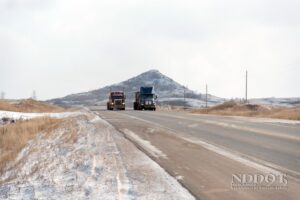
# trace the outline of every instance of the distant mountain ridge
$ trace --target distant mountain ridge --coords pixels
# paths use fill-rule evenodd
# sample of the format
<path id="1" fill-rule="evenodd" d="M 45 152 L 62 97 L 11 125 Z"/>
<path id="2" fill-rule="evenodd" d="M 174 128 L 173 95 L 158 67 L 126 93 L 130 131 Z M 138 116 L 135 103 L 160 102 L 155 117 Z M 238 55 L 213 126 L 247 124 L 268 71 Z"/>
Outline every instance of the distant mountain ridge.
<path id="1" fill-rule="evenodd" d="M 122 82 L 114 84 L 98 89 L 86 92 L 76 94 L 72 94 L 62 98 L 58 98 L 47 101 L 54 104 L 65 106 L 68 105 L 105 105 L 107 100 L 110 89 L 113 90 L 125 91 L 127 97 L 126 102 L 127 106 L 131 107 L 134 99 L 134 92 L 138 91 L 140 86 L 154 86 L 155 91 L 158 96 L 158 104 L 163 105 L 169 105 L 180 106 L 184 105 L 194 107 L 200 107 L 205 105 L 205 95 L 186 88 L 182 85 L 170 78 L 164 75 L 157 70 L 149 70 L 139 75 Z M 224 99 L 212 95 L 208 95 L 208 105 L 215 105 L 224 102 Z M 185 94 L 185 102 L 184 99 L 184 92 Z"/>

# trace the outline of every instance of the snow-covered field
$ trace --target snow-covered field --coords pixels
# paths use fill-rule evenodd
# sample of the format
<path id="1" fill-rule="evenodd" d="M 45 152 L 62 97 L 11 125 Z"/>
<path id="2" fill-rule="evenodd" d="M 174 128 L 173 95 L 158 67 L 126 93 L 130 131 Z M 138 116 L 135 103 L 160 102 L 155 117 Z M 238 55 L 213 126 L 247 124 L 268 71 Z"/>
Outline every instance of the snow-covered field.
<path id="1" fill-rule="evenodd" d="M 206 106 L 206 102 L 203 100 L 196 99 L 190 98 L 185 98 L 185 101 L 186 105 L 192 107 L 197 108 L 204 107 Z M 163 98 L 159 99 L 159 103 L 160 102 L 166 105 L 172 104 L 170 105 L 184 105 L 184 101 L 183 98 L 178 98 L 172 97 L 174 98 Z M 213 101 L 215 100 L 211 100 L 207 102 L 207 104 L 209 107 L 217 105 L 223 103 L 223 101 L 219 100 Z"/>
<path id="2" fill-rule="evenodd" d="M 62 118 L 76 116 L 83 114 L 82 112 L 69 112 L 51 113 L 30 113 L 20 112 L 2 111 L 0 109 L 0 119 L 5 118 L 7 118 L 17 120 L 21 119 L 25 120 L 26 119 L 30 119 L 40 117 L 45 117 L 58 118 Z"/>
<path id="3" fill-rule="evenodd" d="M 300 98 L 262 98 L 260 99 L 249 99 L 250 103 L 262 105 L 280 106 L 290 107 L 298 105 L 300 105 Z"/>
<path id="4" fill-rule="evenodd" d="M 78 116 L 68 125 L 64 125 L 53 132 L 46 135 L 42 134 L 30 142 L 19 154 L 17 158 L 0 178 L 0 199 L 99 199 L 103 200 L 108 199 L 194 199 L 187 190 L 182 187 L 176 180 L 168 174 L 156 163 L 139 150 L 120 133 L 105 121 L 90 112 L 83 116 Z"/>

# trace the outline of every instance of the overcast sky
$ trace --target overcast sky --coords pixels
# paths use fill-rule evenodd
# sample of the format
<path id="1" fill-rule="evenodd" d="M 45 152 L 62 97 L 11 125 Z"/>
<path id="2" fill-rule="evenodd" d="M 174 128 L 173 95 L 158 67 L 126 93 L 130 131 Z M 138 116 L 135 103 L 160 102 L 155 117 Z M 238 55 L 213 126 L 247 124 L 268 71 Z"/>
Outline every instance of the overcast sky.
<path id="1" fill-rule="evenodd" d="M 237 0 L 186 0 L 182 1 L 174 0 L 167 1 L 161 0 L 59 0 L 0 0 L 0 90 L 5 92 L 7 98 L 28 98 L 35 89 L 39 99 L 48 99 L 99 88 L 109 84 L 120 82 L 153 68 L 196 91 L 203 92 L 207 83 L 212 94 L 227 98 L 244 96 L 245 69 L 249 70 L 249 97 L 300 97 L 300 0 L 251 0 L 247 1 Z"/>

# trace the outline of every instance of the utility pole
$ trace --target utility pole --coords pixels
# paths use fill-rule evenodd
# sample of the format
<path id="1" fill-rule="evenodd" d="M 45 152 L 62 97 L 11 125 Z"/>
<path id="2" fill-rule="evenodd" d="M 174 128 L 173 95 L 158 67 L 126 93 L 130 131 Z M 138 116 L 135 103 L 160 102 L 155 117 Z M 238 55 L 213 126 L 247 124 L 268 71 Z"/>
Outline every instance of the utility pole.
<path id="1" fill-rule="evenodd" d="M 186 107 L 185 108 L 186 104 L 186 98 L 185 100 L 186 96 L 185 98 L 186 94 L 185 95 L 186 91 L 186 87 L 184 85 L 184 110 Z"/>
<path id="2" fill-rule="evenodd" d="M 208 100 L 208 87 L 206 83 L 206 96 L 205 100 L 206 104 L 206 109 L 208 106 L 207 104 Z"/>
<path id="3" fill-rule="evenodd" d="M 245 101 L 247 105 L 248 102 L 248 72 L 246 69 L 246 82 L 245 95 Z"/>
<path id="4" fill-rule="evenodd" d="M 36 95 L 36 91 L 34 90 L 32 94 L 32 99 L 35 100 L 37 99 Z"/>
<path id="5" fill-rule="evenodd" d="M 5 99 L 5 92 L 2 91 L 1 94 L 1 99 Z"/>

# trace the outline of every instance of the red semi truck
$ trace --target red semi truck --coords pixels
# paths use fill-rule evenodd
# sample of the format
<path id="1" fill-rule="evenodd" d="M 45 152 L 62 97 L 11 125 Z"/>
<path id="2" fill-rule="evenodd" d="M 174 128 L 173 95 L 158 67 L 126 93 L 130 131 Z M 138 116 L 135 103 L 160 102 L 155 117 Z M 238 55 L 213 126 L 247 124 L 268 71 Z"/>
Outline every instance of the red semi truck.
<path id="1" fill-rule="evenodd" d="M 107 103 L 107 110 L 125 110 L 125 100 L 126 98 L 124 92 L 120 91 L 112 91 L 114 92 L 110 92 L 109 97 L 109 99 Z"/>

